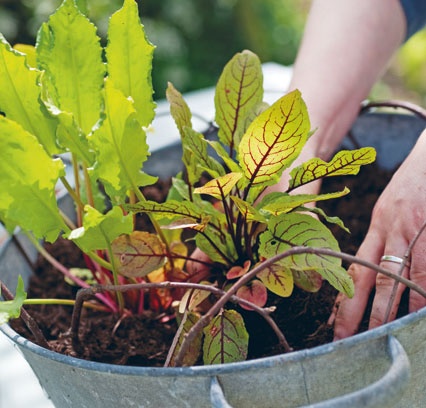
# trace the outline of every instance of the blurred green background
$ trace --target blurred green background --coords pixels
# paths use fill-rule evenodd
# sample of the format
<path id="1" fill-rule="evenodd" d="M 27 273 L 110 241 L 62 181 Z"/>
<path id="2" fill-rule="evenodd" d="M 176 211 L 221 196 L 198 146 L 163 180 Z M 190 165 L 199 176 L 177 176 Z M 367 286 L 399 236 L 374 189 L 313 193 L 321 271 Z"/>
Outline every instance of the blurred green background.
<path id="1" fill-rule="evenodd" d="M 273 61 L 286 65 L 293 64 L 311 0 L 138 0 L 141 17 L 149 38 L 156 46 L 154 61 L 154 85 L 156 98 L 163 98 L 168 79 L 183 92 L 214 85 L 225 63 L 237 52 L 247 48 L 257 53 L 263 62 Z M 426 30 L 423 30 L 402 47 L 382 81 L 374 89 L 371 96 L 376 99 L 399 98 L 426 105 Z M 60 4 L 62 0 L 0 0 L 0 31 L 13 46 L 16 42 L 34 44 L 37 29 Z M 99 35 L 105 38 L 109 15 L 122 5 L 122 0 L 77 0 L 88 5 L 87 13 L 99 28 Z"/>

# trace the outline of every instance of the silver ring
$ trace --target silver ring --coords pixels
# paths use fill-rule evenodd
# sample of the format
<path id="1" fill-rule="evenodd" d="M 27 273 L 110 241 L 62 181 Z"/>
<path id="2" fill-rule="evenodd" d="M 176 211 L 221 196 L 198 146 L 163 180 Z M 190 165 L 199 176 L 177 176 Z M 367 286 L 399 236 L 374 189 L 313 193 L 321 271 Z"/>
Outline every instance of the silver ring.
<path id="1" fill-rule="evenodd" d="M 383 262 L 391 262 L 399 264 L 403 264 L 404 263 L 404 259 L 396 256 L 390 255 L 383 255 L 380 261 Z"/>

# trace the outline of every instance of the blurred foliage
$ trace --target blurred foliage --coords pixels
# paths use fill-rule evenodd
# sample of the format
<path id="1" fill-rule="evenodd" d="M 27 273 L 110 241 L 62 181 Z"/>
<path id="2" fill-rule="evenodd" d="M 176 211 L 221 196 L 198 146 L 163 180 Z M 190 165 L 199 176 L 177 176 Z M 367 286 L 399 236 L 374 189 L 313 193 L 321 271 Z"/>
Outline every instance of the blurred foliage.
<path id="1" fill-rule="evenodd" d="M 163 98 L 167 81 L 172 81 L 177 88 L 184 92 L 214 85 L 224 65 L 235 53 L 244 49 L 249 49 L 257 53 L 263 62 L 273 61 L 286 65 L 293 64 L 311 0 L 138 0 L 142 20 L 150 39 L 156 46 L 154 62 L 154 87 L 156 91 L 156 98 Z M 407 99 L 426 105 L 426 31 L 422 31 L 409 40 L 401 49 L 382 82 L 373 90 L 374 98 L 394 98 Z M 0 30 L 10 43 L 34 43 L 37 29 L 60 4 L 62 0 L 0 0 Z M 108 22 L 108 16 L 122 5 L 122 0 L 77 0 L 86 10 L 89 16 L 99 27 L 99 34 L 104 40 Z"/>
<path id="2" fill-rule="evenodd" d="M 215 83 L 224 65 L 235 53 L 247 48 L 257 53 L 264 62 L 272 60 L 284 64 L 291 64 L 294 59 L 300 39 L 308 5 L 308 1 L 276 0 L 138 0 L 142 20 L 150 39 L 156 46 L 154 62 L 154 86 L 157 98 L 162 98 L 168 81 L 172 81 L 179 90 L 186 91 L 211 86 Z M 37 29 L 60 4 L 62 0 L 0 0 L 0 30 L 11 44 L 20 43 L 34 44 Z M 108 23 L 107 16 L 122 5 L 122 0 L 80 0 L 81 4 L 87 3 L 87 15 L 98 25 L 100 36 L 104 38 Z"/>

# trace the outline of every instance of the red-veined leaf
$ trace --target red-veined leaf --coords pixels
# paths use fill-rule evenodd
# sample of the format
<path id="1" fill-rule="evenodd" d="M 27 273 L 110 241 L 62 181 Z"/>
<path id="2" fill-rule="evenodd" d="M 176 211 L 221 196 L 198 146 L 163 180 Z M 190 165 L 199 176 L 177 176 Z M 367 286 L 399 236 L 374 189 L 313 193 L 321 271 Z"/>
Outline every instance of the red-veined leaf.
<path id="1" fill-rule="evenodd" d="M 220 364 L 242 361 L 247 358 L 248 346 L 248 334 L 245 327 L 243 318 L 238 312 L 231 310 L 222 310 L 210 323 L 204 330 L 205 338 L 203 348 L 203 356 L 204 364 Z"/>

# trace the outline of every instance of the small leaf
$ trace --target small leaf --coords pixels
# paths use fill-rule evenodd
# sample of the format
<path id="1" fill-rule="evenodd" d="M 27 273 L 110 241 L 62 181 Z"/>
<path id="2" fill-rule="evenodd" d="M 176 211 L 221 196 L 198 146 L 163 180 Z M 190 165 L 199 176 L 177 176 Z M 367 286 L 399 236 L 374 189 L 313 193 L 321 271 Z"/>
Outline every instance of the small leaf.
<path id="1" fill-rule="evenodd" d="M 243 361 L 247 358 L 248 346 L 248 334 L 246 330 L 242 316 L 234 310 L 222 310 L 210 323 L 204 330 L 205 338 L 203 348 L 203 356 L 204 364 L 219 364 Z"/>
<path id="2" fill-rule="evenodd" d="M 208 144 L 203 135 L 200 133 L 188 127 L 184 128 L 182 140 L 183 154 L 184 163 L 187 167 L 188 171 L 192 170 L 197 181 L 205 170 L 210 176 L 215 178 L 224 175 L 225 171 L 223 167 L 219 162 L 212 158 L 207 149 Z"/>
<path id="3" fill-rule="evenodd" d="M 250 181 L 251 185 L 259 189 L 276 183 L 280 177 L 283 170 L 290 166 L 299 155 L 308 138 L 310 124 L 306 107 L 301 97 L 300 92 L 296 90 L 282 97 L 269 108 L 258 116 L 251 124 L 244 135 L 239 146 L 239 161 L 245 175 Z"/>
<path id="4" fill-rule="evenodd" d="M 307 203 L 316 202 L 341 197 L 349 193 L 349 189 L 345 188 L 343 191 L 316 195 L 312 194 L 306 194 L 292 195 L 285 193 L 273 193 L 269 199 L 267 195 L 262 202 L 257 207 L 257 208 L 261 214 L 268 214 L 276 216 L 282 213 L 287 213 L 294 209 Z"/>
<path id="5" fill-rule="evenodd" d="M 206 183 L 204 186 L 194 189 L 194 193 L 199 194 L 206 194 L 214 197 L 218 199 L 222 199 L 222 197 L 226 197 L 231 191 L 242 177 L 242 173 L 229 173 L 225 175 L 212 180 Z"/>
<path id="6" fill-rule="evenodd" d="M 237 256 L 234 244 L 232 238 L 228 232 L 224 229 L 220 230 L 210 229 L 203 234 L 197 234 L 195 238 L 196 246 L 200 249 L 209 257 L 212 262 L 216 262 L 225 265 L 232 264 L 237 260 Z"/>
<path id="7" fill-rule="evenodd" d="M 326 222 L 337 225 L 339 227 L 343 230 L 348 233 L 350 233 L 350 230 L 345 226 L 343 222 L 339 217 L 335 216 L 328 216 L 321 208 L 317 207 L 300 207 L 299 211 L 302 212 L 311 212 L 324 218 Z"/>
<path id="8" fill-rule="evenodd" d="M 19 274 L 17 283 L 16 292 L 14 299 L 9 301 L 0 301 L 0 326 L 5 323 L 12 319 L 20 317 L 21 309 L 25 300 L 27 297 L 27 293 L 25 292 L 24 283 L 22 278 Z M 1 296 L 1 289 L 0 294 Z"/>
<path id="9" fill-rule="evenodd" d="M 219 142 L 215 141 L 206 141 L 214 150 L 216 153 L 222 160 L 229 169 L 230 171 L 238 173 L 242 173 L 242 170 L 238 163 L 233 160 L 229 155 L 224 148 Z"/>
<path id="10" fill-rule="evenodd" d="M 166 92 L 166 96 L 168 101 L 170 105 L 170 111 L 182 138 L 184 137 L 184 132 L 185 128 L 192 128 L 192 124 L 191 120 L 192 116 L 191 112 L 181 93 L 177 91 L 173 84 L 169 82 Z"/>
<path id="11" fill-rule="evenodd" d="M 320 159 L 316 158 L 310 160 L 300 166 L 294 168 L 291 172 L 291 179 L 289 185 L 289 191 L 295 188 L 308 183 L 314 180 L 326 177 L 344 175 L 357 175 L 361 166 L 374 162 L 376 155 L 374 148 L 368 147 L 364 147 L 359 149 L 351 151 L 341 151 L 336 154 L 331 161 L 327 163 Z"/>
<path id="12" fill-rule="evenodd" d="M 245 120 L 247 116 L 263 99 L 263 76 L 260 62 L 258 57 L 252 52 L 246 50 L 241 53 L 236 54 L 226 65 L 216 87 L 215 98 L 216 115 L 215 120 L 219 127 L 218 135 L 221 142 L 230 148 L 230 156 L 233 157 L 232 151 L 237 148 L 244 133 L 246 124 Z"/>
<path id="13" fill-rule="evenodd" d="M 267 289 L 279 296 L 284 297 L 288 297 L 292 294 L 293 290 L 294 284 L 293 274 L 289 268 L 282 267 L 282 266 L 276 263 L 263 269 L 257 276 L 263 283 Z"/>
<path id="14" fill-rule="evenodd" d="M 243 266 L 234 266 L 229 269 L 225 277 L 229 280 L 238 278 L 242 276 L 247 273 L 250 268 L 251 264 L 252 263 L 249 260 L 245 261 Z"/>
<path id="15" fill-rule="evenodd" d="M 153 100 L 153 90 L 151 77 L 153 53 L 155 48 L 148 40 L 145 34 L 143 26 L 140 21 L 137 2 L 133 0 L 125 0 L 122 8 L 112 15 L 110 20 L 108 32 L 108 44 L 106 48 L 107 63 L 108 75 L 117 88 L 127 97 L 131 97 L 134 102 L 138 122 L 143 126 L 148 126 L 153 120 L 155 113 L 155 104 Z"/>
<path id="16" fill-rule="evenodd" d="M 194 313 L 187 313 L 186 318 L 180 330 L 178 340 L 175 348 L 170 360 L 170 366 L 175 366 L 175 359 L 177 354 L 180 349 L 184 339 L 190 330 L 199 319 L 198 315 Z M 184 366 L 191 366 L 195 364 L 199 358 L 201 354 L 202 349 L 202 345 L 203 333 L 199 332 L 198 334 L 190 345 L 188 350 L 183 359 L 182 364 Z"/>
<path id="17" fill-rule="evenodd" d="M 267 291 L 265 286 L 260 280 L 254 279 L 253 281 L 237 290 L 236 296 L 245 300 L 249 301 L 257 306 L 262 307 L 266 304 L 267 298 Z M 239 305 L 244 309 L 249 310 L 253 310 L 252 308 L 243 304 Z"/>
<path id="18" fill-rule="evenodd" d="M 159 268 L 164 265 L 167 260 L 165 246 L 157 235 L 142 231 L 134 231 L 130 234 L 122 235 L 115 239 L 112 244 L 113 253 L 117 263 L 119 264 L 118 271 L 121 275 L 128 277 L 142 277 Z"/>
<path id="19" fill-rule="evenodd" d="M 266 222 L 266 218 L 255 208 L 245 201 L 236 196 L 231 196 L 232 201 L 235 203 L 239 211 L 243 216 L 245 220 L 249 222 L 254 221 L 265 223 Z"/>
<path id="20" fill-rule="evenodd" d="M 90 269 L 84 268 L 69 268 L 69 273 L 73 276 L 91 285 L 96 284 L 97 282 L 92 271 Z M 65 275 L 64 279 L 67 284 L 73 286 L 77 286 L 77 285 L 72 279 Z"/>
<path id="21" fill-rule="evenodd" d="M 147 201 L 140 202 L 134 205 L 128 205 L 127 209 L 135 213 L 149 213 L 171 219 L 185 218 L 187 223 L 192 219 L 196 223 L 200 222 L 204 214 L 202 208 L 198 207 L 191 202 L 187 201 L 180 201 L 172 200 L 162 203 L 147 200 Z"/>
<path id="22" fill-rule="evenodd" d="M 69 233 L 67 238 L 75 241 L 80 248 L 85 252 L 107 249 L 110 243 L 121 234 L 129 234 L 133 229 L 133 220 L 131 215 L 124 215 L 120 207 L 114 207 L 105 215 L 90 206 L 86 205 L 83 221 L 83 226 L 74 230 Z"/>
<path id="23" fill-rule="evenodd" d="M 179 313 L 183 314 L 187 310 L 192 312 L 196 310 L 196 308 L 210 296 L 210 291 L 204 290 L 193 289 L 186 291 L 179 304 Z M 212 285 L 208 282 L 206 282 L 206 285 Z"/>

